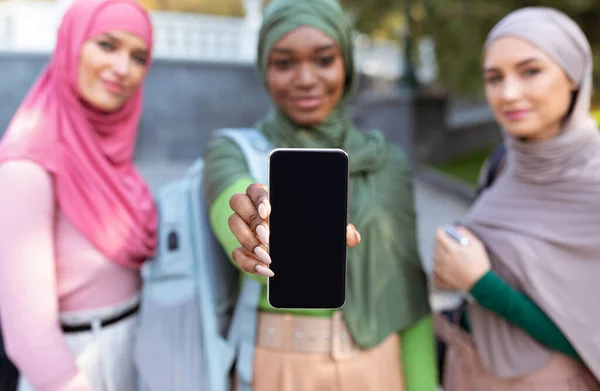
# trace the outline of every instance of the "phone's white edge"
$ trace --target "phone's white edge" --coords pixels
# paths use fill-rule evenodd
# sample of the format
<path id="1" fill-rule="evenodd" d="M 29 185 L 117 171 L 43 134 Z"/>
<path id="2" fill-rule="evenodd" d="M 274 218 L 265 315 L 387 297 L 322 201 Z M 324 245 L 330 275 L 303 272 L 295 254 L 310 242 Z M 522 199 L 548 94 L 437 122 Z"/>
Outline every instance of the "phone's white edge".
<path id="1" fill-rule="evenodd" d="M 347 180 L 346 182 L 347 186 L 346 209 L 348 212 L 349 208 L 349 197 L 350 199 L 349 190 L 349 155 L 343 149 L 337 148 L 275 148 L 269 153 L 268 158 L 269 163 L 267 171 L 267 187 L 269 190 L 269 198 L 270 196 L 270 161 L 273 154 L 279 151 L 286 151 L 309 152 L 319 151 L 343 153 L 348 160 L 347 176 Z M 346 292 L 344 292 L 344 298 L 343 302 L 339 307 L 325 308 L 293 308 L 290 310 L 299 311 L 309 311 L 318 309 L 321 310 L 339 310 L 346 304 Z M 270 277 L 267 277 L 267 301 L 272 308 L 282 310 L 290 309 L 288 308 L 281 308 L 273 306 L 270 301 Z M 345 273 L 344 290 L 347 291 L 347 279 L 348 257 L 348 252 L 346 247 L 345 256 Z M 348 215 L 346 215 L 346 226 L 348 226 Z M 270 227 L 270 215 L 268 223 Z"/>

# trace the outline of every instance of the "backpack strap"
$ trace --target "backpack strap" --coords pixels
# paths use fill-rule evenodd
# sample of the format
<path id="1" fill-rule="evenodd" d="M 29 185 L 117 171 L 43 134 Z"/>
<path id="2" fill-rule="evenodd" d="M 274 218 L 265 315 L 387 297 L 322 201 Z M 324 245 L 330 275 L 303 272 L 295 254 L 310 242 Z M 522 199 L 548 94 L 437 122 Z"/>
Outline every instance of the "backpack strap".
<path id="1" fill-rule="evenodd" d="M 268 180 L 268 157 L 273 148 L 263 134 L 256 129 L 248 128 L 227 128 L 216 131 L 215 137 L 226 138 L 234 142 L 241 150 L 246 160 L 251 176 L 260 183 L 267 184 Z"/>
<path id="2" fill-rule="evenodd" d="M 497 177 L 503 164 L 506 153 L 506 147 L 504 143 L 497 146 L 490 156 L 484 168 L 485 171 L 481 182 L 479 186 L 476 191 L 476 198 L 485 190 L 489 188 L 493 184 Z"/>
<path id="3" fill-rule="evenodd" d="M 257 308 L 262 291 L 262 284 L 246 275 L 243 279 L 241 290 L 234 311 L 227 338 L 236 350 L 236 370 L 240 383 L 239 391 L 251 391 L 253 371 L 255 344 L 257 332 L 258 314 Z M 263 134 L 254 129 L 234 129 L 230 128 L 218 130 L 215 134 L 215 138 L 226 138 L 234 142 L 240 149 L 245 157 L 252 178 L 265 185 L 268 181 L 268 156 L 273 148 Z"/>
<path id="4" fill-rule="evenodd" d="M 198 177 L 202 174 L 203 166 L 203 159 L 199 158 L 185 171 L 184 176 L 193 178 Z"/>
<path id="5" fill-rule="evenodd" d="M 236 355 L 235 370 L 238 376 L 239 384 L 238 391 L 251 391 L 254 368 L 255 344 L 257 334 L 258 312 L 258 305 L 262 291 L 262 284 L 248 276 L 244 276 L 241 290 L 234 311 L 227 339 L 235 347 Z"/>

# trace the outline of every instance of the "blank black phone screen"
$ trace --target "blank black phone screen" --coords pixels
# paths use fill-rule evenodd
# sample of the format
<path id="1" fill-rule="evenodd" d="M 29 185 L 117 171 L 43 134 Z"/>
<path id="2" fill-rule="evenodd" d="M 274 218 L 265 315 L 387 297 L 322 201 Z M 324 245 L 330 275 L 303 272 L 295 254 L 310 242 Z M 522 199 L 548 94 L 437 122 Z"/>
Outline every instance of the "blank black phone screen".
<path id="1" fill-rule="evenodd" d="M 348 156 L 344 151 L 335 149 L 279 149 L 272 152 L 269 164 L 269 200 L 271 204 L 269 250 L 272 261 L 271 268 L 275 275 L 268 280 L 268 296 L 270 305 L 276 308 L 293 309 L 336 309 L 342 307 L 345 301 L 346 279 L 346 234 L 348 199 Z"/>

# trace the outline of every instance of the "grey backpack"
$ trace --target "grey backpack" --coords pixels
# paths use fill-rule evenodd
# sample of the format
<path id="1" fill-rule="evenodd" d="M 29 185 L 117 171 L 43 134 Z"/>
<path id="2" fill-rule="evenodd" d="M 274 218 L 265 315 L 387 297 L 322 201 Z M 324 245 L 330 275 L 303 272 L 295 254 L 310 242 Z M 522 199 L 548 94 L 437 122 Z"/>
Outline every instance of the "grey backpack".
<path id="1" fill-rule="evenodd" d="M 232 370 L 236 372 L 241 383 L 241 391 L 251 389 L 258 304 L 262 287 L 256 280 L 246 277 L 240 285 L 240 274 L 231 262 L 214 236 L 210 227 L 205 198 L 202 189 L 203 160 L 199 159 L 189 169 L 183 177 L 161 187 L 156 196 L 159 213 L 159 243 L 156 257 L 147 263 L 143 271 L 143 284 L 139 329 L 135 350 L 135 360 L 139 375 L 139 391 L 230 391 Z M 272 149 L 261 133 L 252 129 L 224 129 L 215 133 L 214 138 L 227 138 L 235 142 L 243 153 L 253 178 L 260 183 L 267 183 L 268 155 Z"/>

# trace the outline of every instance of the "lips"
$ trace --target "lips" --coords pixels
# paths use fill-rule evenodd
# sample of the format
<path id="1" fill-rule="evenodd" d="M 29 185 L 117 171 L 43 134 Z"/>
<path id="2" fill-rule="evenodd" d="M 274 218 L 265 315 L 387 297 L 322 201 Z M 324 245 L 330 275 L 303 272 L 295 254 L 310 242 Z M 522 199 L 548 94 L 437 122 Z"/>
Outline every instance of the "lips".
<path id="1" fill-rule="evenodd" d="M 124 92 L 124 88 L 123 84 L 106 80 L 102 80 L 102 83 L 108 92 L 119 95 L 123 93 Z"/>
<path id="2" fill-rule="evenodd" d="M 292 101 L 293 105 L 295 105 L 298 109 L 303 110 L 312 110 L 317 108 L 321 105 L 322 99 L 323 98 L 317 97 L 300 97 L 298 98 L 293 98 Z"/>
<path id="3" fill-rule="evenodd" d="M 504 112 L 504 116 L 510 121 L 517 121 L 525 119 L 531 112 L 530 110 L 510 110 Z"/>

